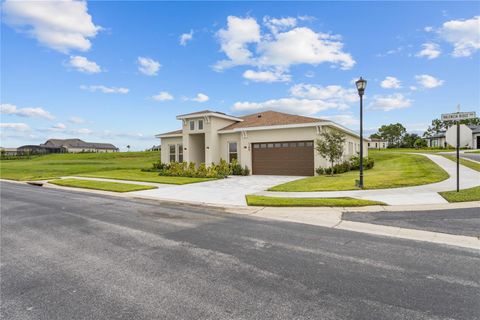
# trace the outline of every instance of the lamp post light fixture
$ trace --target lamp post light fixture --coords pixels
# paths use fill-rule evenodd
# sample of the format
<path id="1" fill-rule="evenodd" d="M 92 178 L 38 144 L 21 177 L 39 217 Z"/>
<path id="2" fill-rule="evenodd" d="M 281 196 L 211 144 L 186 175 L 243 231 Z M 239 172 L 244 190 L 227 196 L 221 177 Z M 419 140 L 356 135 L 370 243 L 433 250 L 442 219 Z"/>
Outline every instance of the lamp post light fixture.
<path id="1" fill-rule="evenodd" d="M 363 180 L 363 97 L 367 82 L 367 81 L 360 77 L 360 79 L 355 82 L 360 98 L 360 156 L 359 154 L 360 159 L 359 172 L 360 170 L 359 185 L 358 183 L 359 188 L 363 189 L 364 185 Z"/>

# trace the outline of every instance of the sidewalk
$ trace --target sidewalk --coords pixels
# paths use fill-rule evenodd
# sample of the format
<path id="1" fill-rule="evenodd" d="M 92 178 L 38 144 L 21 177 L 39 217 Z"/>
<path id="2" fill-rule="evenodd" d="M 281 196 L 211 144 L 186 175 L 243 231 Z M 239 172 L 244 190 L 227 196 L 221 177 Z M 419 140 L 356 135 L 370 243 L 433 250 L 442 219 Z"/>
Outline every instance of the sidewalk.
<path id="1" fill-rule="evenodd" d="M 447 191 L 451 191 L 456 189 L 456 163 L 442 156 L 427 154 L 422 154 L 433 161 L 447 172 L 451 177 L 441 182 L 425 185 L 410 187 L 387 189 L 357 190 L 347 191 L 304 192 L 282 192 L 262 191 L 255 194 L 260 195 L 274 197 L 282 197 L 303 198 L 312 197 L 316 198 L 339 197 L 351 197 L 361 199 L 379 201 L 383 202 L 389 205 L 415 205 L 448 203 L 445 199 L 438 194 L 438 192 Z M 464 166 L 460 165 L 460 188 L 463 189 L 474 187 L 480 185 L 480 172 L 474 170 Z"/>

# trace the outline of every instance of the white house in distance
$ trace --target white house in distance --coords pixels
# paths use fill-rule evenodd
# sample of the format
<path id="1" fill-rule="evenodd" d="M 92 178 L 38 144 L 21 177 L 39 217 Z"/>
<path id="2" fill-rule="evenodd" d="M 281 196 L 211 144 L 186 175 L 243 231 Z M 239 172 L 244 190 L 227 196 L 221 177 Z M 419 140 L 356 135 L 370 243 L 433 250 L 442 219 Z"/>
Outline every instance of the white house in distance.
<path id="1" fill-rule="evenodd" d="M 465 148 L 480 149 L 480 125 L 468 125 L 460 124 L 460 147 Z M 445 131 L 441 131 L 435 134 L 430 137 L 425 138 L 429 147 L 445 147 L 450 146 L 455 147 L 457 139 L 457 126 L 455 125 L 450 127 Z"/>
<path id="2" fill-rule="evenodd" d="M 218 163 L 222 158 L 230 162 L 235 158 L 243 166 L 250 167 L 252 174 L 260 175 L 287 175 L 310 176 L 315 175 L 315 168 L 329 166 L 326 160 L 319 156 L 315 149 L 315 141 L 323 130 L 335 129 L 344 133 L 346 137 L 344 158 L 348 158 L 359 153 L 360 137 L 354 132 L 334 122 L 320 119 L 271 111 L 267 111 L 238 117 L 219 112 L 205 110 L 175 117 L 182 122 L 182 129 L 157 135 L 161 140 L 161 161 L 166 163 L 175 161 L 182 162 L 207 163 Z M 368 139 L 364 139 L 365 157 L 368 153 L 367 148 Z"/>
<path id="3" fill-rule="evenodd" d="M 388 146 L 388 141 L 380 139 L 374 138 L 370 138 L 370 142 L 368 142 L 368 148 L 373 149 L 386 149 Z"/>

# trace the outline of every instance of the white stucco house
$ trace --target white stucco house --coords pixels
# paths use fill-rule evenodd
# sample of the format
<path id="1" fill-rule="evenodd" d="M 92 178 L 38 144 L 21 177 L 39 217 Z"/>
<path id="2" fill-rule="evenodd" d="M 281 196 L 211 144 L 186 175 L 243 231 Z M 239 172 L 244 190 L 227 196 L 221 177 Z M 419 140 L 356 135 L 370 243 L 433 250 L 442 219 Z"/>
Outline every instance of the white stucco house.
<path id="1" fill-rule="evenodd" d="M 193 162 L 197 164 L 204 163 L 217 163 L 222 159 L 230 162 L 236 158 L 241 165 L 250 168 L 253 175 L 288 175 L 311 176 L 315 174 L 315 168 L 330 165 L 315 150 L 315 141 L 323 130 L 335 129 L 344 133 L 346 137 L 344 157 L 348 158 L 359 153 L 360 141 L 358 134 L 332 121 L 272 111 L 267 111 L 238 117 L 219 112 L 206 110 L 182 115 L 175 117 L 182 122 L 182 129 L 156 135 L 161 141 L 161 162 Z M 369 139 L 364 138 L 364 157 L 368 154 L 367 146 Z"/>
<path id="2" fill-rule="evenodd" d="M 460 147 L 465 148 L 480 149 L 480 126 L 472 125 L 468 125 L 460 124 Z M 430 137 L 425 138 L 429 147 L 445 147 L 450 146 L 455 147 L 457 139 L 457 126 L 455 125 L 450 127 L 445 131 L 441 131 L 435 134 Z"/>
<path id="3" fill-rule="evenodd" d="M 386 149 L 388 146 L 388 141 L 381 139 L 374 138 L 370 138 L 370 140 L 368 143 L 368 148 L 371 149 Z"/>

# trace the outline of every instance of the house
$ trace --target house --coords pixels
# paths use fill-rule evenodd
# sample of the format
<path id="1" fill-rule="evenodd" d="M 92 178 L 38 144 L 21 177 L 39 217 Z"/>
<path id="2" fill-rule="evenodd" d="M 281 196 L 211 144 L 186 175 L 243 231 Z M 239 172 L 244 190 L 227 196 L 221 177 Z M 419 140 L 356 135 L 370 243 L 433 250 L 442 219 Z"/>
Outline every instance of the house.
<path id="1" fill-rule="evenodd" d="M 107 143 L 102 143 L 86 142 L 82 140 L 78 139 L 48 139 L 44 144 L 36 145 L 28 145 L 22 146 L 18 148 L 18 152 L 22 154 L 28 154 L 33 153 L 37 154 L 58 153 L 69 153 L 92 152 L 98 153 L 103 152 L 117 152 L 118 148 L 111 144 Z"/>
<path id="2" fill-rule="evenodd" d="M 455 147 L 457 143 L 457 126 L 455 125 L 450 127 L 444 131 L 440 131 L 433 135 L 425 138 L 429 147 L 444 147 L 450 146 Z M 465 148 L 480 149 L 480 125 L 468 125 L 460 124 L 460 147 Z"/>
<path id="3" fill-rule="evenodd" d="M 0 147 L 0 151 L 2 155 L 9 156 L 13 156 L 17 155 L 17 148 L 6 148 Z"/>
<path id="4" fill-rule="evenodd" d="M 358 134 L 332 121 L 271 111 L 267 111 L 238 117 L 215 111 L 206 110 L 182 115 L 175 117 L 182 122 L 182 129 L 157 135 L 161 140 L 161 162 L 193 162 L 197 164 L 204 163 L 217 163 L 222 159 L 231 162 L 234 158 L 243 166 L 251 168 L 252 174 L 261 175 L 287 175 L 310 176 L 315 175 L 315 168 L 329 166 L 326 159 L 322 158 L 315 150 L 315 141 L 323 130 L 339 130 L 344 133 L 346 138 L 344 155 L 345 159 L 358 154 L 360 147 L 360 140 Z M 368 153 L 367 144 L 369 139 L 364 139 L 365 157 Z"/>
<path id="5" fill-rule="evenodd" d="M 146 149 L 146 151 L 160 151 L 161 149 L 161 145 L 155 146 L 155 145 L 150 148 Z"/>
<path id="6" fill-rule="evenodd" d="M 388 141 L 381 139 L 374 138 L 370 138 L 370 142 L 368 142 L 368 148 L 371 149 L 386 149 L 388 146 Z"/>

